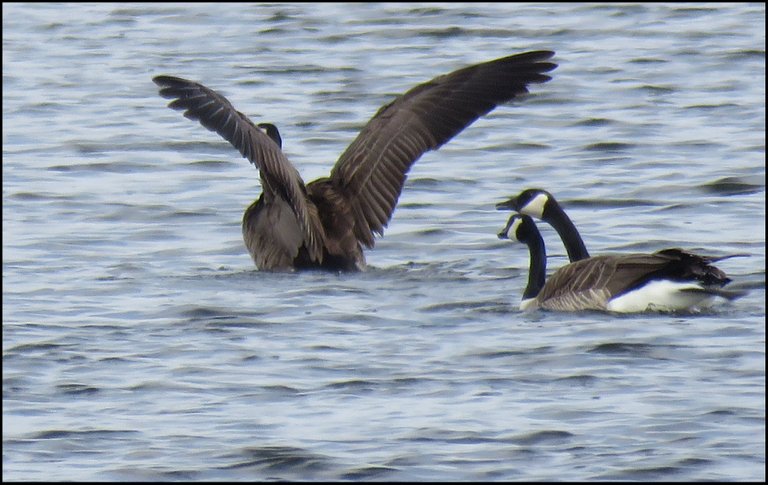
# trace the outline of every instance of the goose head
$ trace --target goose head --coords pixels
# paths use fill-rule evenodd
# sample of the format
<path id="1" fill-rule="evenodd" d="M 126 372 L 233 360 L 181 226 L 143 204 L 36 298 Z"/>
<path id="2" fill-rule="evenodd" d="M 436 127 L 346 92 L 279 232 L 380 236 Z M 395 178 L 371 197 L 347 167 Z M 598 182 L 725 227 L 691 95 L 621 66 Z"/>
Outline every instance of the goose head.
<path id="1" fill-rule="evenodd" d="M 540 234 L 533 220 L 530 216 L 518 213 L 514 213 L 510 217 L 504 229 L 498 235 L 498 239 L 507 239 L 525 244 L 528 244 L 537 240 L 536 235 L 540 238 Z"/>
<path id="2" fill-rule="evenodd" d="M 515 211 L 544 221 L 548 220 L 547 216 L 552 209 L 553 206 L 557 207 L 557 202 L 551 194 L 545 190 L 536 188 L 531 188 L 523 191 L 518 195 L 496 205 L 496 208 L 500 210 L 505 209 L 510 209 Z"/>
<path id="3" fill-rule="evenodd" d="M 589 253 L 581 236 L 571 220 L 551 193 L 545 190 L 537 188 L 531 188 L 523 191 L 518 195 L 496 205 L 497 210 L 510 209 L 550 224 L 558 233 L 568 253 L 570 262 L 588 258 Z"/>
<path id="4" fill-rule="evenodd" d="M 279 132 L 276 126 L 272 124 L 268 123 L 259 123 L 257 126 L 275 142 L 278 146 L 278 147 L 282 148 L 282 140 Z"/>

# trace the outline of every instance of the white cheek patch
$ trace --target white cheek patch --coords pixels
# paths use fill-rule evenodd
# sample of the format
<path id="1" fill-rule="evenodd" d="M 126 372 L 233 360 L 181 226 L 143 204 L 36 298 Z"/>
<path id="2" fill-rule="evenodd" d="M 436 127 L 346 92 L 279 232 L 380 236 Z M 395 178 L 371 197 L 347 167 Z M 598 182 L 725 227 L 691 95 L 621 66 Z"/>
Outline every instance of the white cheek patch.
<path id="1" fill-rule="evenodd" d="M 539 193 L 529 202 L 521 208 L 520 212 L 524 214 L 528 215 L 537 219 L 542 219 L 545 207 L 549 199 L 547 195 Z"/>
<path id="2" fill-rule="evenodd" d="M 519 217 L 515 217 L 515 218 L 507 233 L 508 238 L 516 241 L 521 242 L 517 235 L 517 230 L 522 223 L 523 219 Z"/>

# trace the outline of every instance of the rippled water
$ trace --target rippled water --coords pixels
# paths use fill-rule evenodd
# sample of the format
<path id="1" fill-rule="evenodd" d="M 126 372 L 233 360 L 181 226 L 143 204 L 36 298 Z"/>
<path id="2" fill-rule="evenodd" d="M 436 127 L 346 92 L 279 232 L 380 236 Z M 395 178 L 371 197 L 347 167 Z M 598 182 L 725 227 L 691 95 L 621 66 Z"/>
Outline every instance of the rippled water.
<path id="1" fill-rule="evenodd" d="M 3 480 L 765 480 L 765 8 L 764 4 L 592 5 L 505 4 L 189 5 L 159 4 L 3 4 Z M 150 79 L 159 73 L 189 77 L 220 91 L 251 118 L 279 125 L 286 151 L 307 181 L 326 175 L 336 158 L 381 105 L 411 86 L 465 65 L 532 49 L 557 50 L 554 78 L 520 102 L 500 107 L 414 166 L 390 226 L 367 255 L 371 270 L 358 274 L 273 274 L 256 272 L 240 238 L 241 213 L 260 192 L 258 174 L 227 142 L 167 108 Z M 750 253 L 720 265 L 749 296 L 709 313 L 697 315 L 524 314 L 516 310 L 527 274 L 527 251 L 495 237 L 508 216 L 493 204 L 532 185 L 549 189 L 566 205 L 593 253 L 681 247 L 710 254 Z M 553 230 L 543 227 L 554 269 L 566 260 Z"/>

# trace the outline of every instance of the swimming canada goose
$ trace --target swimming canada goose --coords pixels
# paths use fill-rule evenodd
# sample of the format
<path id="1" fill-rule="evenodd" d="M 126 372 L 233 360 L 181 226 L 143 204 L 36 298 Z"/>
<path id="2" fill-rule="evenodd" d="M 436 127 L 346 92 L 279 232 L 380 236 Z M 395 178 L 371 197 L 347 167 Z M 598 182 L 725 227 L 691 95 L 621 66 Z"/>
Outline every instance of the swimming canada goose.
<path id="1" fill-rule="evenodd" d="M 496 205 L 497 210 L 510 209 L 548 223 L 556 230 L 562 241 L 568 254 L 570 262 L 573 262 L 590 257 L 583 241 L 576 227 L 551 193 L 541 189 L 525 189 L 518 195 Z"/>
<path id="2" fill-rule="evenodd" d="M 528 84 L 545 82 L 551 79 L 545 72 L 555 69 L 556 63 L 544 62 L 555 54 L 550 51 L 532 51 L 469 66 L 416 86 L 379 109 L 337 161 L 329 176 L 306 184 L 282 151 L 280 134 L 272 124 L 255 124 L 220 94 L 198 83 L 172 76 L 158 76 L 152 79 L 160 88 L 160 95 L 174 100 L 167 106 L 184 112 L 185 116 L 218 133 L 259 169 L 263 194 L 245 211 L 242 227 L 245 244 L 257 267 L 263 270 L 282 270 L 319 268 L 333 270 L 360 270 L 366 266 L 362 247 L 373 248 L 375 235 L 381 235 L 391 218 L 409 169 L 423 153 L 439 148 L 476 120 L 499 105 L 527 92 Z"/>
<path id="3" fill-rule="evenodd" d="M 743 296 L 744 292 L 721 289 L 732 280 L 722 271 L 711 264 L 731 256 L 717 258 L 701 256 L 675 248 L 647 254 L 604 255 L 587 258 L 562 266 L 547 279 L 545 244 L 531 216 L 516 213 L 510 217 L 505 228 L 498 234 L 498 238 L 515 240 L 528 245 L 530 256 L 529 279 L 519 308 L 523 310 L 540 308 L 561 311 L 598 310 L 625 313 L 652 311 L 684 311 L 697 310 L 712 304 L 716 296 L 733 299 Z"/>

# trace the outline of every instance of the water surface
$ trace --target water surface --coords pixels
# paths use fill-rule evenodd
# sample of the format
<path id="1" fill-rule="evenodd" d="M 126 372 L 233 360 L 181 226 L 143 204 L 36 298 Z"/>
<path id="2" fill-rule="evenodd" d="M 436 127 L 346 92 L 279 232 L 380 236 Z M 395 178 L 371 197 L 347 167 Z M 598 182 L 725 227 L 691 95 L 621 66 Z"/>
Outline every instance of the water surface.
<path id="1" fill-rule="evenodd" d="M 3 4 L 3 478 L 7 480 L 628 480 L 765 480 L 765 7 L 761 4 L 560 4 L 120 4 Z M 168 108 L 150 78 L 163 73 L 195 79 L 223 93 L 254 121 L 278 124 L 287 154 L 307 181 L 327 175 L 334 161 L 379 107 L 414 85 L 466 65 L 533 49 L 556 50 L 554 78 L 517 103 L 500 107 L 414 165 L 390 225 L 367 256 L 370 270 L 359 274 L 274 274 L 255 271 L 239 233 L 242 212 L 260 193 L 258 174 L 227 142 Z M 592 253 L 656 250 L 673 245 L 708 254 L 749 253 L 719 264 L 749 296 L 710 312 L 696 315 L 522 314 L 517 308 L 529 264 L 525 248 L 495 238 L 508 216 L 493 205 L 525 188 L 538 186 L 557 194 L 581 230 Z M 553 269 L 565 262 L 565 253 L 552 230 L 542 226 Z"/>

